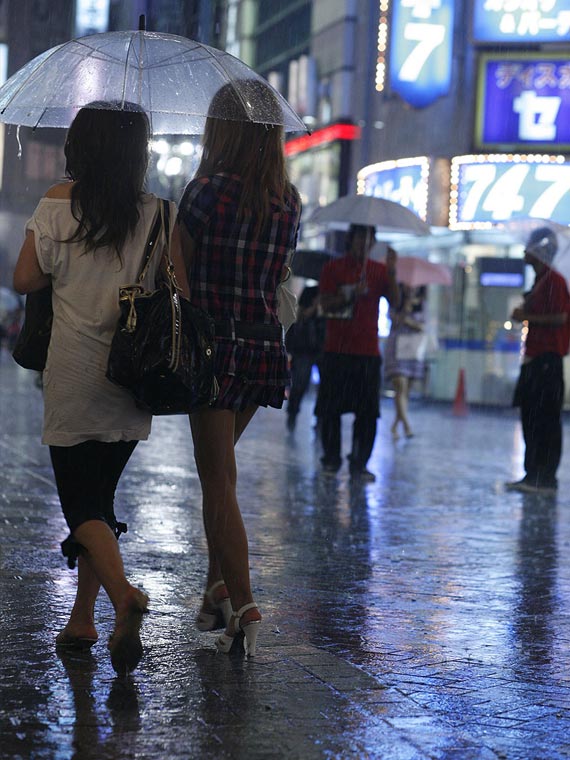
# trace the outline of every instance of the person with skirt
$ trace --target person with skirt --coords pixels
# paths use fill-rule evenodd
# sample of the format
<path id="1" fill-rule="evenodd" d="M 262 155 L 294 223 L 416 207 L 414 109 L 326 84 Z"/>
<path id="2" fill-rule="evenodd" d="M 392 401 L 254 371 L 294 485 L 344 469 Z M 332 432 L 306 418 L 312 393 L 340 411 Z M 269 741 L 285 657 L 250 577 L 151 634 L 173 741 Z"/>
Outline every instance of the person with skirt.
<path id="1" fill-rule="evenodd" d="M 400 285 L 401 297 L 398 307 L 390 309 L 391 329 L 384 348 L 385 376 L 391 380 L 395 393 L 395 417 L 391 428 L 392 438 L 396 441 L 399 437 L 398 425 L 402 423 L 405 438 L 411 438 L 413 433 L 408 416 L 410 386 L 414 380 L 424 381 L 426 366 L 422 348 L 425 343 L 424 327 L 425 323 L 424 307 L 426 292 L 424 287 L 414 288 L 404 285 Z"/>
<path id="2" fill-rule="evenodd" d="M 277 291 L 280 281 L 285 278 L 288 260 L 295 246 L 301 207 L 298 193 L 287 179 L 283 147 L 280 106 L 266 83 L 253 80 L 249 84 L 254 99 L 265 103 L 268 124 L 249 123 L 243 104 L 230 85 L 221 88 L 212 101 L 211 112 L 225 114 L 225 120 L 208 117 L 203 140 L 203 156 L 195 177 L 185 189 L 179 211 L 182 243 L 193 303 L 211 314 L 216 324 L 215 372 L 220 386 L 218 399 L 190 416 L 196 463 L 202 489 L 204 525 L 210 554 L 205 596 L 196 624 L 201 631 L 225 627 L 225 631 L 217 640 L 217 648 L 225 653 L 242 638 L 247 653 L 254 654 L 261 616 L 251 592 L 247 536 L 236 496 L 237 471 L 234 448 L 259 406 L 281 408 L 290 379 L 282 329 L 277 317 Z"/>
<path id="3" fill-rule="evenodd" d="M 149 437 L 151 415 L 137 408 L 129 393 L 106 379 L 107 358 L 119 317 L 119 287 L 137 281 L 146 245 L 158 208 L 158 198 L 142 191 L 148 160 L 149 123 L 145 114 L 135 110 L 111 110 L 112 104 L 97 103 L 81 109 L 70 126 L 65 146 L 67 181 L 50 188 L 26 225 L 26 236 L 14 272 L 14 288 L 24 295 L 52 285 L 53 323 L 46 366 L 43 375 L 44 403 L 43 442 L 49 446 L 60 502 L 71 534 L 61 546 L 71 568 L 78 562 L 77 594 L 69 620 L 55 640 L 58 648 L 87 649 L 97 641 L 93 610 L 102 585 L 114 606 L 116 624 L 108 645 L 113 667 L 120 675 L 134 669 L 143 656 L 139 630 L 149 601 L 146 595 L 127 581 L 117 539 L 127 526 L 116 519 L 113 501 L 118 481 L 138 441 Z M 188 293 L 177 230 L 172 229 L 171 254 L 183 292 Z M 166 238 L 163 233 L 143 283 L 147 289 L 154 289 Z M 171 216 L 174 225 L 176 208 L 172 203 Z"/>

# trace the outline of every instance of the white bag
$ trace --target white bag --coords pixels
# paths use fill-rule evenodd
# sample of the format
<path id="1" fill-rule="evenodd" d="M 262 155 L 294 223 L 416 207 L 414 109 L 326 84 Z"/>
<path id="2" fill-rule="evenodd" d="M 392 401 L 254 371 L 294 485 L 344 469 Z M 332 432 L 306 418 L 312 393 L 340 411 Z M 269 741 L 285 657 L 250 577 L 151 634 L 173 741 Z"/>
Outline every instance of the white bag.
<path id="1" fill-rule="evenodd" d="M 277 316 L 285 331 L 285 332 L 296 322 L 297 316 L 297 299 L 295 294 L 288 288 L 286 284 L 291 275 L 291 270 L 288 266 L 288 276 L 278 284 L 277 291 Z"/>
<path id="2" fill-rule="evenodd" d="M 396 336 L 396 359 L 404 361 L 411 360 L 424 361 L 427 348 L 427 335 L 423 332 L 404 333 Z"/>

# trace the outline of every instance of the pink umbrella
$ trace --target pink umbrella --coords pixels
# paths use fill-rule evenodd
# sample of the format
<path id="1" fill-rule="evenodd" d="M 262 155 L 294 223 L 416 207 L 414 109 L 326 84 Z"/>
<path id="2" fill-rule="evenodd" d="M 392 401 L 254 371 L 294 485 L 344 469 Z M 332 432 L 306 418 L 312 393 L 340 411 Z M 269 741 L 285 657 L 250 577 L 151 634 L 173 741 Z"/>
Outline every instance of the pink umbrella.
<path id="1" fill-rule="evenodd" d="M 448 266 L 431 262 L 425 259 L 411 256 L 398 256 L 396 264 L 396 274 L 398 282 L 400 282 L 411 287 L 417 287 L 430 284 L 438 284 L 450 286 L 452 283 L 452 276 L 450 268 Z"/>

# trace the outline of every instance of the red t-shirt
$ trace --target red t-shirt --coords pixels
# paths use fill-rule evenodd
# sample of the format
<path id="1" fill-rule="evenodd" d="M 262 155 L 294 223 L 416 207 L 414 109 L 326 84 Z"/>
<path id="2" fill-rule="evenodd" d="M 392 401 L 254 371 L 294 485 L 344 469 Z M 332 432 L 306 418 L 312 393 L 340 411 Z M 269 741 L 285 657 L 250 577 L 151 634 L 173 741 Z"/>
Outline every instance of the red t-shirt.
<path id="1" fill-rule="evenodd" d="M 388 276 L 385 264 L 379 262 L 366 260 L 366 274 L 367 292 L 357 297 L 354 306 L 352 319 L 327 319 L 325 346 L 325 352 L 370 356 L 379 356 L 378 335 L 378 306 L 380 297 L 388 295 Z M 324 294 L 337 295 L 340 291 L 341 286 L 357 284 L 361 278 L 362 264 L 353 257 L 346 256 L 328 262 L 323 268 L 320 279 L 320 292 Z"/>
<path id="2" fill-rule="evenodd" d="M 525 300 L 525 308 L 531 314 L 554 314 L 567 313 L 566 323 L 561 326 L 545 326 L 529 324 L 525 348 L 525 356 L 534 357 L 548 352 L 552 352 L 562 356 L 568 353 L 570 341 L 570 296 L 566 282 L 562 276 L 553 270 L 548 268 L 537 278 L 531 291 Z"/>

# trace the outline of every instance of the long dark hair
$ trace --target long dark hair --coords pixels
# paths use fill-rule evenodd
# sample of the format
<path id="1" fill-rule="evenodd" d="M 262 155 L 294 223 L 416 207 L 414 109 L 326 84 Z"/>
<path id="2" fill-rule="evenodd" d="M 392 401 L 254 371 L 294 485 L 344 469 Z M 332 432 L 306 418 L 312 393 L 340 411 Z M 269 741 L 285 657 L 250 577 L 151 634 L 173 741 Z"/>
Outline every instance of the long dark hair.
<path id="1" fill-rule="evenodd" d="M 271 88 L 261 80 L 252 79 L 239 82 L 239 93 L 232 84 L 223 85 L 214 96 L 210 106 L 203 139 L 203 155 L 196 173 L 197 177 L 223 172 L 239 174 L 243 184 L 237 215 L 240 221 L 248 211 L 257 219 L 254 234 L 258 235 L 270 218 L 272 196 L 282 207 L 286 190 L 290 188 L 285 164 L 281 107 Z M 253 102 L 264 114 L 264 124 L 251 121 L 247 109 L 248 102 Z"/>
<path id="2" fill-rule="evenodd" d="M 104 247 L 112 247 L 119 257 L 122 248 L 129 234 L 134 231 L 139 220 L 138 203 L 142 195 L 148 160 L 149 123 L 146 114 L 133 104 L 122 104 L 120 109 L 109 103 L 94 103 L 80 109 L 69 129 L 64 151 L 66 159 L 66 176 L 74 182 L 71 192 L 71 211 L 78 224 L 77 230 L 68 242 L 82 241 L 88 251 Z"/>

